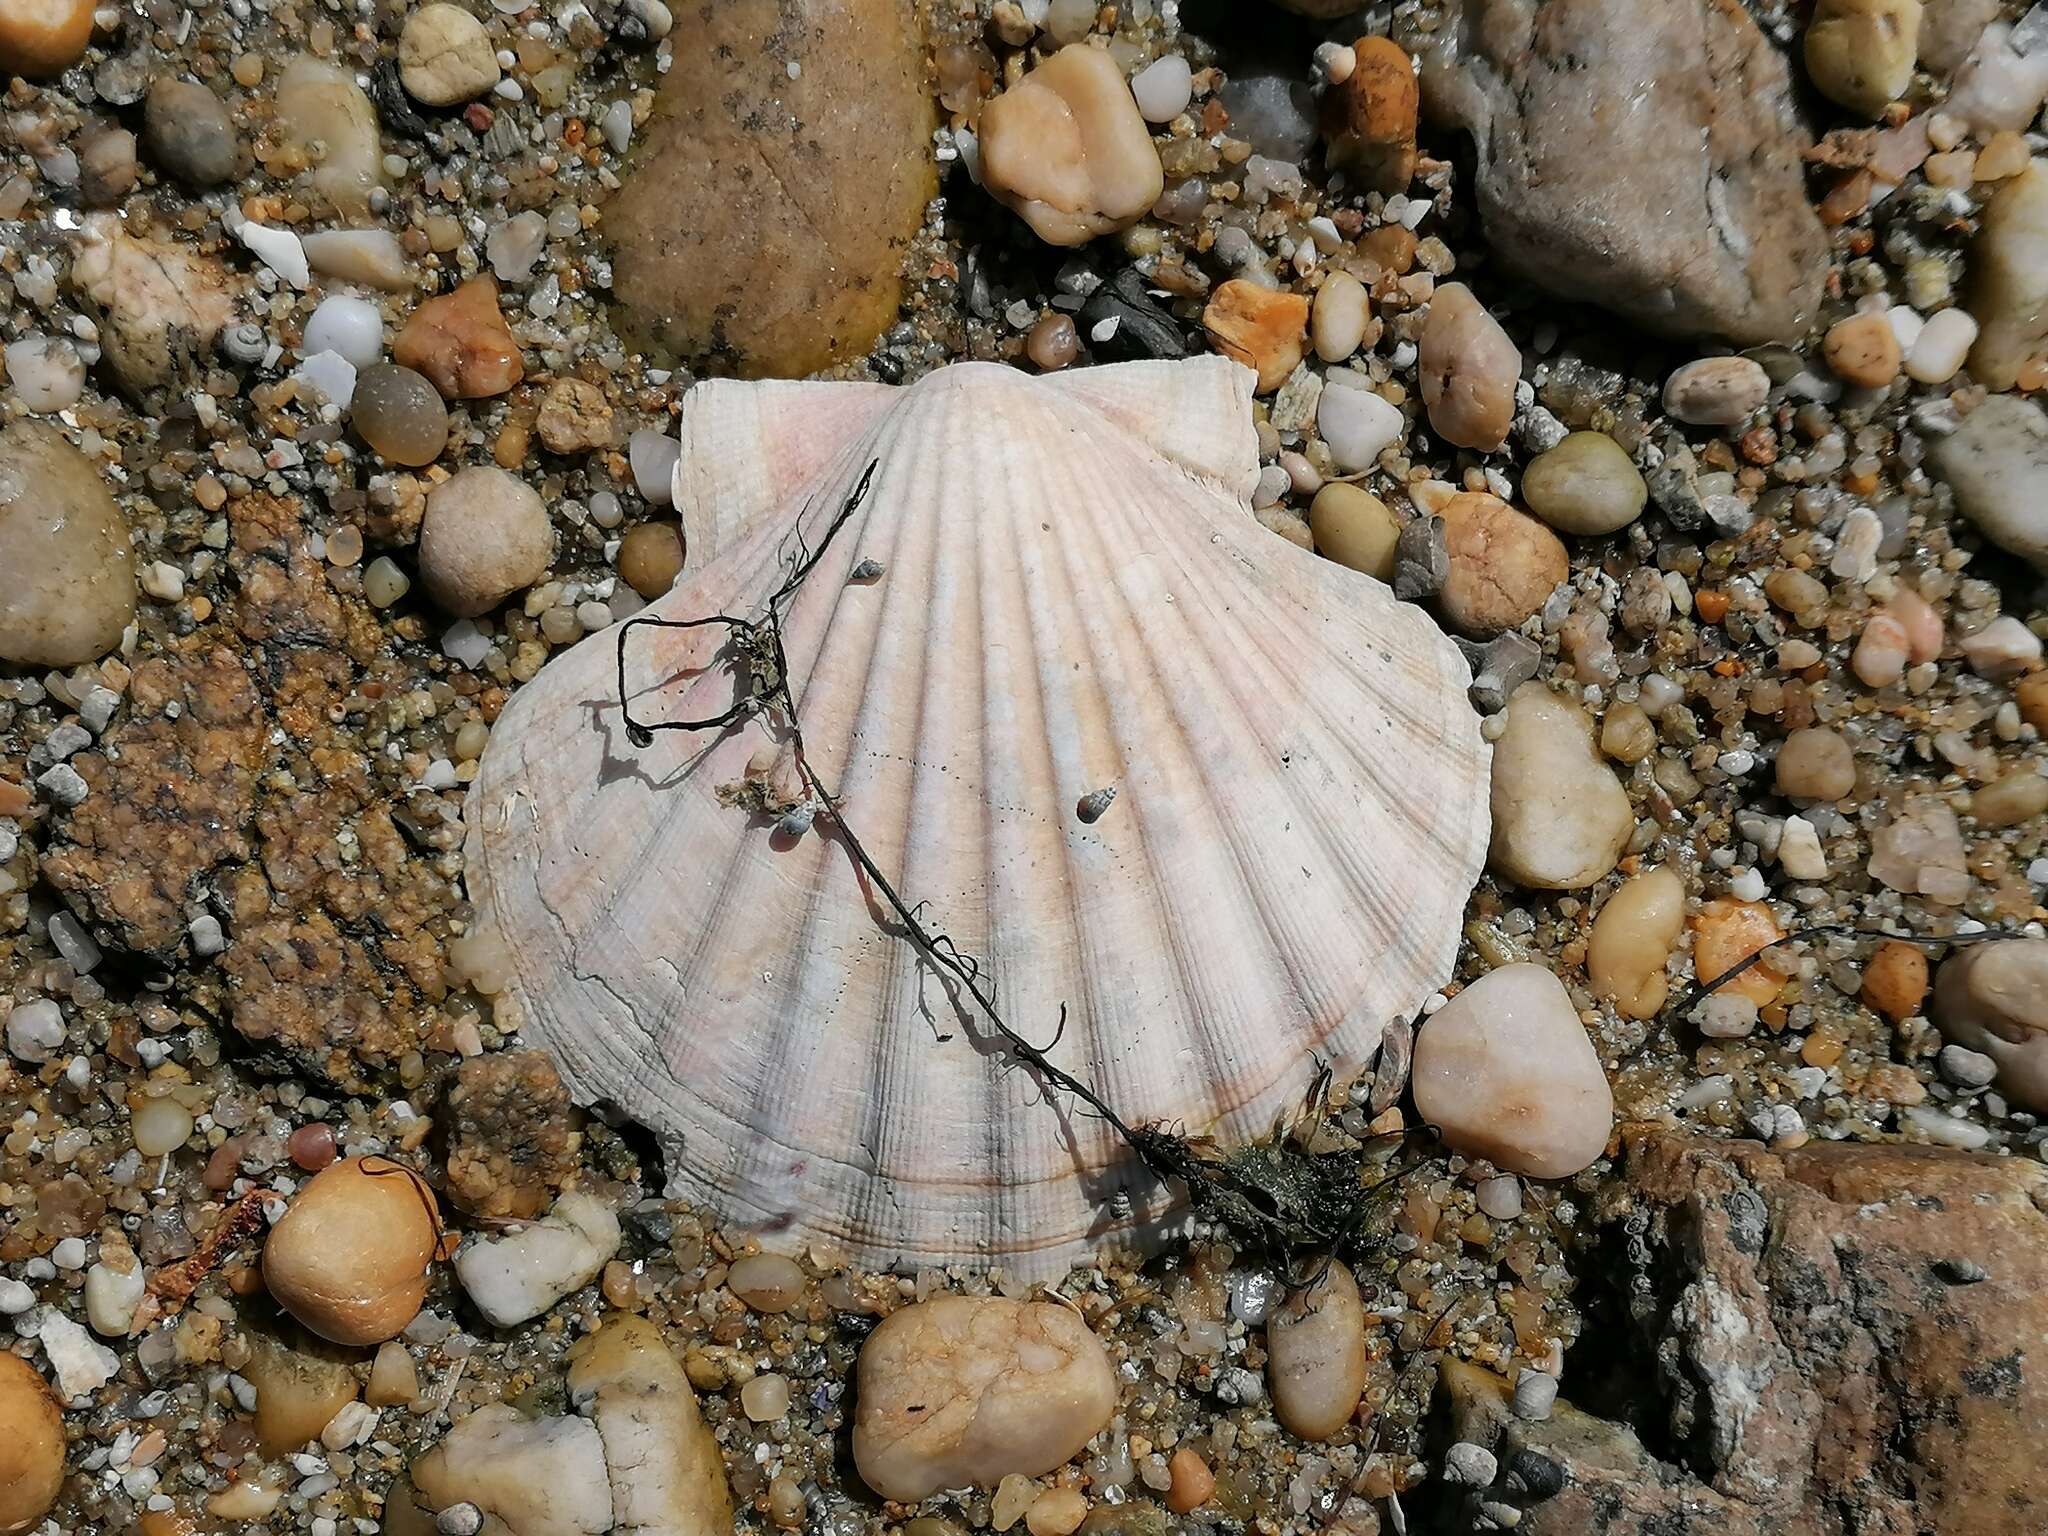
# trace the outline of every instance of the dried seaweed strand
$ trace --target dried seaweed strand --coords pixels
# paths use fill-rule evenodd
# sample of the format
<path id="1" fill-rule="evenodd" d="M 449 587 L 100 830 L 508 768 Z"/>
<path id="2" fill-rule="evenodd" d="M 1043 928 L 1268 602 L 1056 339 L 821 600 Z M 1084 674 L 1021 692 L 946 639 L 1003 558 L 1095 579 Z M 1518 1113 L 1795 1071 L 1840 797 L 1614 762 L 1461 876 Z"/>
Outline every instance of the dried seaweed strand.
<path id="1" fill-rule="evenodd" d="M 632 618 L 619 628 L 617 644 L 618 695 L 629 743 L 648 747 L 656 732 L 724 730 L 758 715 L 771 717 L 788 741 L 798 773 L 820 813 L 830 817 L 855 864 L 901 925 L 903 936 L 923 959 L 959 986 L 1016 1060 L 1112 1128 L 1156 1178 L 1185 1187 L 1197 1210 L 1283 1262 L 1292 1281 L 1303 1278 L 1295 1257 L 1302 1249 L 1322 1257 L 1311 1274 L 1319 1278 L 1321 1263 L 1356 1242 L 1374 1209 L 1373 1198 L 1402 1175 L 1366 1183 L 1363 1152 L 1308 1155 L 1287 1150 L 1277 1137 L 1230 1154 L 1217 1153 L 1162 1125 L 1128 1124 L 1089 1084 L 1052 1062 L 1047 1054 L 1064 1035 L 1068 1011 L 1063 1003 L 1052 1039 L 1044 1048 L 1032 1043 L 1005 1019 L 979 962 L 921 916 L 926 903 L 904 899 L 845 819 L 837 798 L 809 762 L 789 678 L 781 625 L 787 606 L 869 494 L 877 464 L 871 461 L 815 547 L 809 548 L 799 519 L 782 581 L 757 618 L 722 613 L 694 619 Z M 627 650 L 632 631 L 641 627 L 685 630 L 720 626 L 729 633 L 728 646 L 747 677 L 747 690 L 729 710 L 701 719 L 641 720 L 633 717 L 627 679 Z M 1323 1100 L 1330 1073 L 1323 1067 L 1310 1098 Z"/>

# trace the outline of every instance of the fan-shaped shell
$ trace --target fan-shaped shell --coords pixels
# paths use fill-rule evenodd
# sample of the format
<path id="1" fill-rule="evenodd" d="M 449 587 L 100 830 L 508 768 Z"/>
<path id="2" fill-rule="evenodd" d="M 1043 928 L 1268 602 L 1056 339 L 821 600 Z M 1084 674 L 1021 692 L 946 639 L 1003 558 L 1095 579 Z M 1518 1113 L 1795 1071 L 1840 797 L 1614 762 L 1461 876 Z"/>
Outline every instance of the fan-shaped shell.
<path id="1" fill-rule="evenodd" d="M 694 567 L 649 612 L 669 618 L 758 614 L 801 537 L 814 550 L 865 468 L 873 485 L 788 605 L 783 638 L 808 755 L 852 830 L 902 896 L 981 964 L 1011 1025 L 1043 1045 L 1068 1021 L 1050 1054 L 1134 1123 L 1155 1118 L 1229 1138 L 1261 1134 L 1301 1099 L 1317 1054 L 1346 1069 L 1370 1059 L 1387 1019 L 1411 1012 L 1447 975 L 1487 839 L 1487 751 L 1465 695 L 1469 669 L 1429 620 L 1378 583 L 1308 554 L 1257 525 L 1245 504 L 1257 470 L 1247 371 L 1219 358 L 1033 376 L 988 364 L 945 367 L 910 387 L 708 382 L 687 399 L 677 485 Z M 620 719 L 615 632 L 583 642 L 516 694 L 496 726 L 469 805 L 468 872 L 480 922 L 503 941 L 527 1035 L 553 1052 L 581 1098 L 611 1101 L 663 1135 L 676 1184 L 738 1221 L 838 1244 L 863 1263 L 991 1261 L 1028 1274 L 1059 1269 L 1103 1235 L 1144 1225 L 1168 1205 L 1105 1127 L 1045 1093 L 949 995 L 863 881 L 828 816 L 796 839 L 718 798 L 771 738 L 765 722 L 630 745 Z M 706 718 L 735 698 L 719 629 L 634 630 L 628 680 L 637 718 Z M 1112 785 L 1108 814 L 1084 824 L 1076 802 Z"/>

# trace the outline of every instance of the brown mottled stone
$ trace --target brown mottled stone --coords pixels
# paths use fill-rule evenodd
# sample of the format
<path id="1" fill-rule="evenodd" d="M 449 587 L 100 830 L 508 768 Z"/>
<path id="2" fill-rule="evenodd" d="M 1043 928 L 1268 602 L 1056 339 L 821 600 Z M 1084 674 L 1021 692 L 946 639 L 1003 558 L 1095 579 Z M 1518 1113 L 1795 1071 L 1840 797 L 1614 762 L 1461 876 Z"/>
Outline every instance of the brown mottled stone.
<path id="1" fill-rule="evenodd" d="M 575 1175 L 580 1135 L 577 1116 L 550 1060 L 540 1052 L 515 1050 L 463 1060 L 446 1101 L 449 1129 L 448 1194 L 461 1209 L 483 1217 L 524 1220 L 539 1216 Z"/>

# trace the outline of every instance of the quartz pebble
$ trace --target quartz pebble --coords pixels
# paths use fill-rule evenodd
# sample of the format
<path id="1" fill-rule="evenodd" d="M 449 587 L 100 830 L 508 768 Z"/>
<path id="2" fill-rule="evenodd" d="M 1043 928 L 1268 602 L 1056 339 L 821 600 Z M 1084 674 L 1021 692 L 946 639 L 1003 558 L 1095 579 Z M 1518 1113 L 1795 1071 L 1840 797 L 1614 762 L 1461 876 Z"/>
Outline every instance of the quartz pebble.
<path id="1" fill-rule="evenodd" d="M 604 1441 L 597 1425 L 580 1417 L 531 1418 L 505 1402 L 485 1404 L 458 1421 L 432 1450 L 411 1465 L 411 1480 L 418 1493 L 436 1510 L 469 1503 L 511 1536 L 533 1531 L 546 1536 L 600 1536 L 614 1527 L 614 1500 Z"/>
<path id="2" fill-rule="evenodd" d="M 651 600 L 670 590 L 684 563 L 684 549 L 680 527 L 672 523 L 647 523 L 636 526 L 624 535 L 618 553 L 618 572 L 640 597 Z"/>
<path id="3" fill-rule="evenodd" d="M 1840 321 L 1830 328 L 1823 343 L 1823 352 L 1831 371 L 1847 382 L 1863 388 L 1879 389 L 1887 387 L 1898 378 L 1903 360 L 1901 344 L 1887 316 L 1881 313 L 1860 313 Z"/>
<path id="4" fill-rule="evenodd" d="M 1232 279 L 1218 285 L 1203 312 L 1203 324 L 1217 350 L 1257 372 L 1257 393 L 1270 394 L 1280 387 L 1303 359 L 1310 300 L 1300 295 L 1267 287 L 1248 279 Z"/>
<path id="5" fill-rule="evenodd" d="M 37 422 L 17 421 L 0 430 L 0 565 L 10 576 L 0 587 L 0 661 L 22 665 L 71 666 L 96 659 L 117 644 L 136 611 L 136 574 L 127 526 L 97 468 L 56 429 Z"/>
<path id="6" fill-rule="evenodd" d="M 131 235 L 116 214 L 88 214 L 71 268 L 71 284 L 96 307 L 103 357 L 122 386 L 133 394 L 141 395 L 187 376 L 196 357 L 213 345 L 234 313 L 234 284 L 221 261 L 177 240 Z"/>
<path id="7" fill-rule="evenodd" d="M 1074 246 L 1134 224 L 1156 202 L 1165 186 L 1160 161 L 1136 101 L 1109 51 L 1077 43 L 1063 48 L 984 106 L 979 125 L 981 180 L 990 193 L 1020 215 L 1041 239 L 1052 245 Z"/>
<path id="8" fill-rule="evenodd" d="M 1103 1347 L 1076 1312 L 1064 1306 L 994 1297 L 943 1296 L 902 1308 L 886 1318 L 861 1347 L 852 1452 L 863 1480 L 884 1498 L 913 1503 L 942 1488 L 997 1486 L 1006 1476 L 1036 1477 L 1066 1463 L 1109 1423 L 1118 1396 L 1116 1380 Z"/>
<path id="9" fill-rule="evenodd" d="M 420 372 L 391 363 L 377 363 L 359 371 L 351 407 L 351 422 L 365 443 L 388 462 L 411 467 L 425 466 L 437 458 L 446 446 L 449 428 L 448 410 L 431 382 Z"/>
<path id="10" fill-rule="evenodd" d="M 655 1325 L 640 1316 L 614 1313 L 573 1355 L 566 1381 L 571 1403 L 597 1426 L 610 1472 L 617 1528 L 653 1536 L 723 1536 L 733 1530 L 733 1506 L 719 1446 L 701 1413 L 691 1382 Z"/>
<path id="11" fill-rule="evenodd" d="M 311 1331 L 340 1344 L 369 1345 L 393 1338 L 418 1314 L 440 1238 L 439 1208 L 431 1190 L 416 1173 L 387 1158 L 373 1155 L 337 1162 L 305 1183 L 266 1239 L 262 1261 L 264 1279 L 273 1297 Z"/>
<path id="12" fill-rule="evenodd" d="M 1332 483 L 1318 490 L 1309 510 L 1309 525 L 1317 552 L 1349 568 L 1391 583 L 1401 524 L 1381 499 L 1351 483 Z"/>
<path id="13" fill-rule="evenodd" d="M 2012 390 L 2024 366 L 2048 349 L 2048 161 L 2036 158 L 2018 175 L 2000 185 L 1987 205 L 1969 255 L 1969 309 L 1979 329 L 1967 361 L 1974 379 L 1994 391 Z"/>
<path id="14" fill-rule="evenodd" d="M 318 230 L 299 237 L 310 270 L 326 277 L 388 291 L 400 291 L 413 287 L 414 272 L 397 237 L 389 230 L 374 229 Z"/>
<path id="15" fill-rule="evenodd" d="M 18 75 L 31 79 L 45 79 L 57 76 L 84 56 L 91 38 L 95 6 L 88 0 L 0 0 L 0 75 Z"/>
<path id="16" fill-rule="evenodd" d="M 1971 884 L 1966 850 L 1955 813 L 1942 798 L 1924 795 L 1909 799 L 1893 820 L 1871 833 L 1868 871 L 1873 878 L 1901 893 L 1918 894 L 1939 905 L 1956 906 L 1967 900 Z"/>
<path id="17" fill-rule="evenodd" d="M 1771 381 L 1762 366 L 1747 357 L 1718 357 L 1695 360 L 1672 372 L 1662 393 L 1665 411 L 1679 420 L 1692 425 L 1729 427 L 1741 424 L 1766 403 Z"/>
<path id="18" fill-rule="evenodd" d="M 1186 59 L 1177 53 L 1169 53 L 1153 61 L 1131 78 L 1131 90 L 1141 115 L 1150 123 L 1167 123 L 1187 109 L 1192 93 L 1192 71 Z"/>
<path id="19" fill-rule="evenodd" d="M 1488 635 L 1517 626 L 1537 612 L 1569 572 L 1569 557 L 1557 536 L 1547 526 L 1484 492 L 1455 494 L 1442 508 L 1450 570 L 1439 597 L 1444 615 L 1456 629 L 1471 635 Z"/>
<path id="20" fill-rule="evenodd" d="M 1501 967 L 1470 983 L 1422 1025 L 1416 1041 L 1411 1080 L 1418 1113 L 1453 1150 L 1484 1158 L 1507 1171 L 1548 1179 L 1568 1177 L 1591 1164 L 1604 1152 L 1613 1121 L 1613 1100 L 1596 1052 L 1560 980 L 1541 966 L 1519 963 Z"/>
<path id="21" fill-rule="evenodd" d="M 1533 889 L 1576 890 L 1595 884 L 1614 868 L 1635 826 L 1627 792 L 1594 747 L 1591 723 L 1578 705 L 1532 680 L 1514 691 L 1501 715 L 1505 727 L 1494 745 L 1491 797 L 1494 828 L 1488 863 L 1500 877 Z"/>
<path id="22" fill-rule="evenodd" d="M 1580 431 L 1571 433 L 1529 462 L 1523 476 L 1522 496 L 1533 512 L 1553 529 L 1580 536 L 1603 536 L 1625 527 L 1640 517 L 1648 496 L 1646 482 L 1625 450 L 1604 432 Z"/>
<path id="23" fill-rule="evenodd" d="M 1914 381 L 1930 384 L 1945 383 L 1961 370 L 1978 336 L 1978 325 L 1968 312 L 1959 308 L 1942 310 L 1927 320 L 1906 356 L 1905 371 Z"/>
<path id="24" fill-rule="evenodd" d="M 2036 668 L 2042 662 L 2042 640 L 2020 620 L 2010 615 L 2002 615 L 1983 628 L 1962 638 L 1958 644 L 1970 666 L 1979 675 L 1995 681 L 2009 680 Z"/>
<path id="25" fill-rule="evenodd" d="M 1318 399 L 1316 420 L 1317 430 L 1340 471 L 1354 473 L 1371 469 L 1387 449 L 1399 443 L 1406 429 L 1402 411 L 1375 391 L 1363 377 L 1345 370 L 1332 370 Z"/>
<path id="26" fill-rule="evenodd" d="M 307 358 L 322 352 L 334 352 L 360 371 L 380 361 L 384 345 L 383 321 L 377 306 L 362 299 L 345 295 L 330 295 L 322 300 L 305 325 L 300 351 Z"/>
<path id="27" fill-rule="evenodd" d="M 393 361 L 426 376 L 445 400 L 490 398 L 506 393 L 525 376 L 521 351 L 501 311 L 497 282 L 486 274 L 459 285 L 453 292 L 422 301 L 392 345 Z"/>
<path id="28" fill-rule="evenodd" d="M 1904 94 L 1911 81 L 1918 49 L 1922 9 L 1921 0 L 1817 0 L 1805 35 L 1803 50 L 1807 73 L 1817 89 L 1835 103 L 1871 119 L 1881 116 L 1889 103 Z"/>
<path id="29" fill-rule="evenodd" d="M 1311 319 L 1312 341 L 1317 354 L 1324 362 L 1337 363 L 1349 358 L 1359 348 L 1371 315 L 1369 294 L 1364 285 L 1348 273 L 1336 271 L 1329 274 L 1317 291 L 1312 304 Z"/>
<path id="30" fill-rule="evenodd" d="M 6 344 L 4 352 L 7 385 L 24 408 L 32 413 L 49 414 L 69 409 L 82 395 L 86 369 L 73 344 L 65 338 L 35 335 Z"/>
<path id="31" fill-rule="evenodd" d="M 8 1014 L 5 1032 L 7 1050 L 19 1060 L 33 1064 L 47 1061 L 64 1042 L 65 1030 L 61 1009 L 56 1002 L 48 999 L 34 999 L 13 1004 Z"/>
<path id="32" fill-rule="evenodd" d="M 1959 946 L 1936 972 L 1932 1015 L 1945 1038 L 1995 1062 L 1999 1089 L 2016 1104 L 2035 1113 L 2048 1112 L 2048 940 L 2018 937 Z"/>
<path id="33" fill-rule="evenodd" d="M 427 106 L 447 107 L 475 100 L 495 87 L 502 75 L 496 53 L 482 23 L 461 6 L 445 3 L 429 3 L 411 11 L 401 32 L 398 49 L 400 80 L 407 94 Z"/>
<path id="34" fill-rule="evenodd" d="M 105 1338 L 126 1338 L 146 1290 L 146 1276 L 134 1253 L 125 1243 L 111 1249 L 103 1243 L 102 1258 L 87 1271 L 83 1287 L 89 1325 Z"/>
<path id="35" fill-rule="evenodd" d="M 64 1483 L 65 1431 L 61 1407 L 34 1366 L 14 1354 L 0 1351 L 0 1424 L 7 1425 L 7 1433 L 0 1437 L 0 1533 L 29 1532 L 39 1525 L 56 1501 Z"/>
<path id="36" fill-rule="evenodd" d="M 1270 1318 L 1267 1327 L 1268 1378 L 1276 1415 L 1286 1429 L 1302 1439 L 1319 1442 L 1331 1439 L 1349 1423 L 1361 1400 L 1368 1373 L 1364 1311 L 1357 1285 L 1348 1265 L 1333 1259 L 1316 1285 L 1292 1292 Z"/>
<path id="37" fill-rule="evenodd" d="M 61 1312 L 50 1310 L 43 1315 L 38 1337 L 56 1382 L 56 1396 L 67 1405 L 80 1406 L 117 1374 L 120 1361 L 113 1351 L 94 1340 L 83 1326 Z"/>
<path id="38" fill-rule="evenodd" d="M 304 54 L 290 61 L 280 75 L 274 99 L 274 118 L 283 141 L 312 166 L 311 183 L 318 195 L 348 219 L 364 219 L 370 214 L 372 195 L 384 187 L 383 152 L 376 109 L 348 71 L 321 59 Z"/>
<path id="39" fill-rule="evenodd" d="M 729 1269 L 726 1282 L 729 1289 L 757 1313 L 779 1314 L 789 1311 L 802 1297 L 805 1281 L 804 1271 L 795 1261 L 783 1255 L 757 1254 L 737 1259 Z"/>
<path id="40" fill-rule="evenodd" d="M 591 1195 L 573 1189 L 558 1198 L 548 1216 L 513 1233 L 493 1238 L 473 1237 L 464 1243 L 454 1262 L 456 1273 L 471 1301 L 495 1327 L 511 1327 L 541 1315 L 558 1300 L 592 1281 L 619 1249 L 622 1233 L 612 1207 Z"/>
<path id="41" fill-rule="evenodd" d="M 680 455 L 680 441 L 669 433 L 643 429 L 631 434 L 628 443 L 629 461 L 636 489 L 651 505 L 666 507 L 673 504 L 673 474 Z"/>
<path id="42" fill-rule="evenodd" d="M 2048 570 L 2048 415 L 2036 401 L 2011 395 L 1992 395 L 1967 415 L 1957 430 L 1932 444 L 1928 465 L 1952 487 L 1957 508 L 1993 543 L 2029 561 L 2037 570 Z"/>
<path id="43" fill-rule="evenodd" d="M 1640 873 L 1623 884 L 1602 906 L 1589 936 L 1586 964 L 1595 995 L 1613 1002 L 1618 1013 L 1628 1018 L 1651 1019 L 1661 1010 L 1669 992 L 1665 967 L 1684 930 L 1686 892 L 1679 874 L 1667 866 Z"/>
<path id="44" fill-rule="evenodd" d="M 1837 801 L 1854 792 L 1856 771 L 1852 747 L 1840 733 L 1829 727 L 1808 727 L 1792 732 L 1780 748 L 1775 769 L 1777 790 L 1800 804 Z"/>
<path id="45" fill-rule="evenodd" d="M 162 75 L 152 85 L 145 101 L 143 142 L 155 163 L 189 188 L 202 190 L 226 183 L 235 173 L 240 144 L 222 99 L 204 85 Z"/>
<path id="46" fill-rule="evenodd" d="M 1499 324 L 1464 284 L 1448 283 L 1436 287 L 1417 346 L 1421 393 L 1433 429 L 1449 443 L 1490 453 L 1504 443 L 1514 415 L 1514 398 L 1521 367 L 1520 353 Z"/>

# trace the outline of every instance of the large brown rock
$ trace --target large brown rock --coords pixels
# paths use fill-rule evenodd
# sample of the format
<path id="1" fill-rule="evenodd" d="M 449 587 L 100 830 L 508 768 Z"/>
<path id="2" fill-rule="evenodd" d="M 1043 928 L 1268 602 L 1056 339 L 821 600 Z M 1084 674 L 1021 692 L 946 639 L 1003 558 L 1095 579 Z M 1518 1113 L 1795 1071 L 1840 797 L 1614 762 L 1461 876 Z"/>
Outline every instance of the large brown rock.
<path id="1" fill-rule="evenodd" d="M 1601 1280 L 1627 1294 L 1637 1271 L 1647 1282 L 1628 1309 L 1638 1336 L 1611 1346 L 1642 1375 L 1637 1434 L 1561 1407 L 1547 1423 L 1522 1422 L 1487 1404 L 1499 1388 L 1468 1371 L 1451 1386 L 1462 1433 L 1499 1435 L 1504 1452 L 1527 1446 L 1559 1462 L 1569 1479 L 1559 1496 L 1534 1506 L 1518 1529 L 1528 1536 L 1905 1536 L 1924 1531 L 1956 1536 L 2048 1530 L 2048 1488 L 2038 1476 L 2039 1427 L 2048 1413 L 2048 1364 L 2037 1344 L 2048 1329 L 2048 1171 L 2030 1159 L 1994 1158 L 1935 1148 L 1817 1143 L 1779 1154 L 1752 1143 L 1669 1138 L 1637 1149 L 1616 1202 L 1631 1258 Z M 1566 1370 L 1566 1389 L 1612 1390 L 1615 1372 Z"/>
<path id="2" fill-rule="evenodd" d="M 1452 0 L 1444 26 L 1406 39 L 1424 57 L 1423 102 L 1431 118 L 1472 135 L 1477 151 L 1476 198 L 1488 239 L 1506 267 L 1566 298 L 1598 303 L 1666 333 L 1721 336 L 1741 344 L 1799 337 L 1813 318 L 1826 270 L 1826 237 L 1804 190 L 1799 152 L 1809 137 L 1797 115 L 1786 62 L 1735 0 Z"/>
<path id="3" fill-rule="evenodd" d="M 626 332 L 644 346 L 747 377 L 799 376 L 860 356 L 897 315 L 905 253 L 937 188 L 929 138 L 936 124 L 911 0 L 693 0 L 676 8 L 672 69 L 664 80 L 634 168 L 605 218 L 614 246 L 614 287 Z"/>

